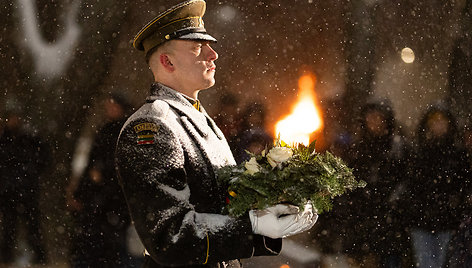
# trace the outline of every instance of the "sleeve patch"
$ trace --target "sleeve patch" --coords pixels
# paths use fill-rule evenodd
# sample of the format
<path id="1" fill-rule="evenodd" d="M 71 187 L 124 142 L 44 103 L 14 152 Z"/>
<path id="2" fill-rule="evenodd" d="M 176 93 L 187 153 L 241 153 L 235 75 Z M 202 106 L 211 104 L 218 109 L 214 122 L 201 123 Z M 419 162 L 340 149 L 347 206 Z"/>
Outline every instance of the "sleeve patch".
<path id="1" fill-rule="evenodd" d="M 141 123 L 133 127 L 134 130 L 137 135 L 137 144 L 139 145 L 154 144 L 155 142 L 155 137 L 159 129 L 158 125 L 154 123 Z"/>
<path id="2" fill-rule="evenodd" d="M 152 132 L 157 133 L 158 129 L 159 131 L 159 127 L 157 124 L 153 123 L 141 123 L 137 125 L 133 127 L 133 128 L 137 134 L 138 133 L 145 131 L 149 131 Z"/>

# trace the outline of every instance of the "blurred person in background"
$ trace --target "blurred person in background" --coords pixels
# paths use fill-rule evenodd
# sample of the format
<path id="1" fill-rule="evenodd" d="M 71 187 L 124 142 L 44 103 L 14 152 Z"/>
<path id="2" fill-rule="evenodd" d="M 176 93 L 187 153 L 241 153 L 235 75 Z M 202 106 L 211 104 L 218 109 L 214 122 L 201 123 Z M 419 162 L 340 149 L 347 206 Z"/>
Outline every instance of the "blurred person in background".
<path id="1" fill-rule="evenodd" d="M 36 264 L 43 264 L 47 262 L 47 256 L 40 224 L 39 196 L 41 176 L 49 165 L 51 160 L 50 149 L 41 139 L 27 132 L 23 127 L 23 123 L 19 113 L 15 111 L 8 111 L 4 120 L 0 120 L 0 203 L 1 236 L 0 239 L 0 261 L 6 264 L 12 264 L 18 255 L 15 249 L 18 249 L 18 227 L 23 226 L 26 228 L 26 239 L 32 251 L 32 262 Z"/>
<path id="2" fill-rule="evenodd" d="M 467 168 L 464 151 L 457 146 L 456 141 L 458 131 L 455 118 L 447 108 L 440 106 L 432 106 L 424 115 L 418 126 L 416 155 L 414 159 L 413 171 L 416 177 L 411 180 L 412 198 L 409 206 L 412 219 L 411 236 L 414 252 L 414 256 L 416 267 L 441 267 L 445 265 L 447 249 L 452 236 L 457 229 L 462 212 L 461 203 L 463 187 Z"/>
<path id="3" fill-rule="evenodd" d="M 349 193 L 338 200 L 335 204 L 331 218 L 332 228 L 344 230 L 343 245 L 344 251 L 357 262 L 367 267 L 406 267 L 409 248 L 408 234 L 405 229 L 405 223 L 402 218 L 403 208 L 401 204 L 403 200 L 407 182 L 406 166 L 408 160 L 409 150 L 403 138 L 395 121 L 394 113 L 388 101 L 369 103 L 363 107 L 360 120 L 360 131 L 358 141 L 353 144 L 346 159 L 352 168 L 356 177 L 367 182 L 367 186 Z"/>
<path id="4" fill-rule="evenodd" d="M 241 115 L 239 132 L 230 140 L 229 144 L 232 150 L 235 160 L 239 164 L 250 159 L 250 155 L 246 151 L 251 153 L 258 154 L 268 146 L 274 143 L 274 138 L 265 130 L 266 110 L 264 105 L 258 102 L 254 102 L 247 105 Z"/>
<path id="5" fill-rule="evenodd" d="M 333 210 L 327 213 L 320 214 L 320 222 L 314 227 L 313 236 L 313 242 L 323 255 L 322 262 L 322 267 L 328 267 L 334 263 L 339 264 L 339 262 L 346 261 L 345 255 L 343 255 L 343 243 L 349 226 L 342 224 L 346 219 L 340 218 L 343 213 L 338 213 L 339 208 L 347 201 L 344 195 L 333 199 Z M 349 149 L 352 144 L 353 136 L 347 129 L 343 120 L 343 108 L 342 101 L 339 100 L 323 101 L 323 134 L 326 144 L 326 150 L 342 159 L 347 159 L 349 153 Z"/>
<path id="6" fill-rule="evenodd" d="M 127 100 L 121 94 L 111 93 L 103 102 L 105 123 L 97 132 L 89 156 L 89 163 L 76 189 L 68 189 L 68 205 L 76 210 L 74 214 L 76 222 L 76 229 L 72 243 L 73 267 L 132 267 L 136 265 L 129 262 L 133 259 L 126 248 L 128 229 L 130 225 L 130 218 L 120 185 L 117 179 L 114 163 L 114 155 L 116 143 L 122 126 L 125 122 L 127 114 L 131 107 Z"/>
<path id="7" fill-rule="evenodd" d="M 335 99 L 335 100 L 323 102 L 323 108 L 325 112 L 323 114 L 323 123 L 324 121 L 323 135 L 325 142 L 326 150 L 335 155 L 343 159 L 347 158 L 349 153 L 349 149 L 352 145 L 354 138 L 354 134 L 350 133 L 347 129 L 346 124 L 344 117 L 343 105 L 341 101 Z"/>
<path id="8" fill-rule="evenodd" d="M 463 184 L 462 195 L 463 197 L 461 202 L 463 210 L 461 221 L 459 225 L 458 230 L 451 240 L 448 253 L 448 261 L 447 266 L 451 268 L 472 267 L 472 187 L 471 183 L 472 179 L 472 124 L 470 123 L 464 127 L 462 134 L 462 145 L 465 151 L 465 157 L 464 162 L 467 167 L 465 177 Z"/>

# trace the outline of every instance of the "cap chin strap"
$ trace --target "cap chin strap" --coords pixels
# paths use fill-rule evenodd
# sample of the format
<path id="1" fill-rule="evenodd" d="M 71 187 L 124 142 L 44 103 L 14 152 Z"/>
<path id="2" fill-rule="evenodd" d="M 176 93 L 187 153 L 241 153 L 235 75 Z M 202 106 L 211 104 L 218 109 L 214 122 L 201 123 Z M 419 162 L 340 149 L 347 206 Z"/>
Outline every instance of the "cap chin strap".
<path id="1" fill-rule="evenodd" d="M 167 40 L 175 39 L 181 36 L 192 33 L 202 33 L 206 34 L 206 30 L 201 28 L 192 28 L 188 29 L 183 29 L 166 35 L 165 38 Z"/>

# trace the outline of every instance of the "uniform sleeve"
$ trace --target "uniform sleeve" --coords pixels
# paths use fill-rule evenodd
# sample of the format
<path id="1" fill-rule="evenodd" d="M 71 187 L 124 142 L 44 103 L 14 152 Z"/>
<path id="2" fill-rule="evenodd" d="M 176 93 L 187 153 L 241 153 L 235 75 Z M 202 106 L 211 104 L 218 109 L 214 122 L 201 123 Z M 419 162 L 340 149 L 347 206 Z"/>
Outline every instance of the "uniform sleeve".
<path id="1" fill-rule="evenodd" d="M 196 264 L 206 264 L 241 258 L 247 258 L 253 256 L 256 248 L 265 247 L 257 235 L 253 236 L 249 217 L 235 218 L 226 215 L 203 213 L 196 211 L 190 201 L 190 190 L 186 182 L 185 155 L 178 139 L 169 127 L 158 119 L 145 121 L 138 120 L 127 125 L 123 130 L 118 141 L 116 155 L 116 160 L 121 182 L 136 229 L 145 247 L 155 262 L 162 265 L 173 266 Z"/>

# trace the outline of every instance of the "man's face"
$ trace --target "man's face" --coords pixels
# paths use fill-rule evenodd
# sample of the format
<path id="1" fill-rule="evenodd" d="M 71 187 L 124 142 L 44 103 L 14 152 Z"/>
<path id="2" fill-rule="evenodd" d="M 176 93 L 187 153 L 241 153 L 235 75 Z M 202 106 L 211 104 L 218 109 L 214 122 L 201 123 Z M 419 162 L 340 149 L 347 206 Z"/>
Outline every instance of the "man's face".
<path id="1" fill-rule="evenodd" d="M 431 138 L 440 138 L 444 136 L 448 133 L 449 129 L 449 121 L 447 117 L 443 114 L 439 112 L 437 112 L 430 116 L 430 117 L 427 122 L 427 128 L 429 132 L 429 136 L 431 136 Z"/>
<path id="2" fill-rule="evenodd" d="M 466 148 L 469 152 L 472 152 L 472 130 L 468 129 L 470 130 L 466 130 L 464 134 L 464 144 Z"/>
<path id="3" fill-rule="evenodd" d="M 113 99 L 106 99 L 104 103 L 105 113 L 106 117 L 110 120 L 115 120 L 119 119 L 123 116 L 124 112 L 123 107 Z"/>
<path id="4" fill-rule="evenodd" d="M 367 127 L 369 131 L 370 132 L 376 136 L 382 136 L 389 133 L 387 127 L 383 113 L 382 113 L 378 111 L 371 111 L 366 114 L 365 118 Z"/>
<path id="5" fill-rule="evenodd" d="M 210 42 L 206 41 L 174 40 L 171 48 L 172 52 L 168 55 L 171 62 L 175 69 L 174 73 L 182 89 L 199 90 L 209 88 L 215 84 L 215 76 L 216 66 L 214 62 L 218 57 L 218 55 L 210 46 Z"/>

